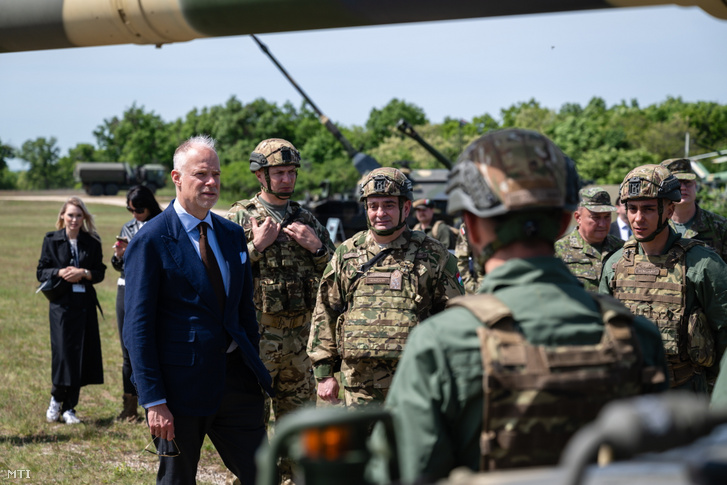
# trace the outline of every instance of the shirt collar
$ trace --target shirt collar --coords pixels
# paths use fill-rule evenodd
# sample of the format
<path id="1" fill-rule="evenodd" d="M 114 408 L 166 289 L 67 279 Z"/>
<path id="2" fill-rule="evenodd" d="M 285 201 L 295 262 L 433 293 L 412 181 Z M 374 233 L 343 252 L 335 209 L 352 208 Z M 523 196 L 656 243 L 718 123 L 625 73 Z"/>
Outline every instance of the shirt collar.
<path id="1" fill-rule="evenodd" d="M 197 229 L 198 226 L 201 221 L 197 218 L 186 211 L 181 205 L 178 201 L 178 199 L 174 199 L 173 207 L 187 233 Z M 212 220 L 210 211 L 208 211 L 206 217 L 202 221 L 206 222 L 209 227 L 213 229 Z"/>

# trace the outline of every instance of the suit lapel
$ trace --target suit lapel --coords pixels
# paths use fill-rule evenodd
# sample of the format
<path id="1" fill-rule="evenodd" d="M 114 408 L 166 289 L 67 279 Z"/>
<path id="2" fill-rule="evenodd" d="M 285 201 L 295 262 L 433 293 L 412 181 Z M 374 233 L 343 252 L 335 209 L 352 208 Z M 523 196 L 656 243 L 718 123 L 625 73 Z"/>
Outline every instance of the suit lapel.
<path id="1" fill-rule="evenodd" d="M 179 218 L 173 208 L 171 203 L 165 212 L 169 237 L 162 236 L 167 249 L 180 270 L 188 281 L 198 292 L 202 301 L 215 312 L 219 312 L 216 296 L 207 275 L 206 270 L 199 256 L 195 250 Z"/>

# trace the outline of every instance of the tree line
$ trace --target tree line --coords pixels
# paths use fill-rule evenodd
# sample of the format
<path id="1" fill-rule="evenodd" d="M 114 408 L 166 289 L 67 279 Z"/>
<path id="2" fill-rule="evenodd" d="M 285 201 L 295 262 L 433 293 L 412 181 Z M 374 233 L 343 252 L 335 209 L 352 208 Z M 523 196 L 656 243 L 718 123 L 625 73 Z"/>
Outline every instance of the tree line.
<path id="1" fill-rule="evenodd" d="M 412 168 L 438 168 L 438 161 L 415 141 L 400 134 L 394 127 L 400 118 L 407 120 L 427 142 L 453 161 L 473 139 L 493 129 L 516 127 L 532 129 L 547 135 L 575 161 L 582 179 L 601 184 L 618 184 L 630 169 L 638 165 L 684 156 L 685 134 L 690 134 L 692 155 L 727 148 L 727 105 L 704 101 L 686 102 L 677 97 L 641 108 L 635 100 L 608 107 L 602 98 L 593 97 L 585 107 L 571 102 L 556 110 L 544 107 L 534 99 L 502 109 L 498 119 L 486 113 L 467 121 L 449 117 L 439 124 L 430 123 L 421 107 L 395 98 L 381 109 L 373 108 L 364 126 L 338 127 L 355 148 L 373 157 L 383 166 L 394 166 L 408 160 Z M 45 189 L 74 187 L 73 168 L 78 161 L 110 161 L 127 162 L 133 167 L 157 162 L 171 168 L 173 151 L 182 141 L 195 134 L 206 133 L 218 140 L 222 169 L 222 189 L 230 199 L 248 197 L 257 190 L 257 181 L 249 172 L 249 155 L 259 141 L 273 137 L 286 138 L 300 150 L 304 169 L 299 172 L 297 193 L 320 193 L 320 182 L 327 179 L 333 192 L 349 193 L 359 177 L 345 149 L 320 122 L 314 112 L 304 104 L 297 108 L 289 102 L 280 106 L 260 98 L 246 104 L 233 96 L 224 104 L 192 110 L 182 117 L 168 123 L 152 111 L 133 105 L 120 116 L 106 119 L 92 132 L 97 144 L 78 144 L 62 156 L 55 137 L 39 137 L 14 147 L 0 143 L 0 189 Z M 17 173 L 8 171 L 6 159 L 17 158 L 28 163 L 28 171 Z M 722 170 L 706 162 L 709 171 Z"/>

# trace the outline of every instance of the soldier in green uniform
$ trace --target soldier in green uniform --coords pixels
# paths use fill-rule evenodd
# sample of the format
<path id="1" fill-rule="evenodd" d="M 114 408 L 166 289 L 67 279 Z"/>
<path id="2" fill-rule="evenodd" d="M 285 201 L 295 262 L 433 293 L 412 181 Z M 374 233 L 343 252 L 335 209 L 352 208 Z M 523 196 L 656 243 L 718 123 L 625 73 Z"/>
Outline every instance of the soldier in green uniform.
<path id="1" fill-rule="evenodd" d="M 477 290 L 484 275 L 483 269 L 477 265 L 473 256 L 466 234 L 466 224 L 463 222 L 460 226 L 454 253 L 457 260 L 457 265 L 466 294 L 474 294 Z"/>
<path id="2" fill-rule="evenodd" d="M 271 375 L 275 392 L 271 407 L 276 419 L 314 400 L 315 388 L 311 364 L 306 352 L 306 346 L 309 337 L 312 311 L 314 307 L 320 277 L 335 249 L 328 232 L 311 213 L 290 199 L 294 191 L 300 159 L 299 153 L 291 143 L 282 139 L 268 139 L 259 143 L 250 156 L 250 169 L 259 180 L 262 190 L 250 200 L 241 200 L 233 204 L 226 217 L 241 225 L 247 237 L 255 287 L 254 298 L 261 335 L 260 356 Z"/>
<path id="3" fill-rule="evenodd" d="M 696 196 L 698 189 L 697 177 L 691 166 L 690 159 L 666 159 L 660 164 L 667 168 L 679 180 L 681 199 L 675 203 L 675 211 L 671 218 L 670 225 L 673 229 L 684 237 L 702 241 L 717 252 L 723 260 L 727 263 L 727 219 L 715 213 L 700 208 L 696 201 Z"/>
<path id="4" fill-rule="evenodd" d="M 662 337 L 669 365 L 669 379 L 672 387 L 706 393 L 716 377 L 720 359 L 727 345 L 727 266 L 719 256 L 700 241 L 684 238 L 670 227 L 669 220 L 675 209 L 675 202 L 681 201 L 680 182 L 662 165 L 644 165 L 629 172 L 620 187 L 620 198 L 625 203 L 633 238 L 605 262 L 599 292 L 613 294 L 635 313 L 649 318 L 657 325 Z"/>
<path id="5" fill-rule="evenodd" d="M 569 269 L 589 291 L 598 291 L 603 259 L 611 253 L 623 246 L 623 241 L 619 238 L 609 234 L 611 215 L 616 209 L 611 203 L 609 194 L 602 187 L 593 187 L 580 190 L 580 203 L 574 214 L 575 221 L 577 225 L 571 233 L 556 241 L 555 245 L 556 255 L 565 262 Z"/>
<path id="6" fill-rule="evenodd" d="M 664 353 L 658 332 L 645 318 L 633 317 L 616 299 L 586 291 L 554 252 L 554 241 L 566 230 L 577 203 L 577 174 L 574 166 L 549 139 L 533 131 L 510 129 L 491 132 L 474 141 L 462 154 L 450 178 L 448 213 L 462 212 L 477 263 L 486 270 L 478 294 L 450 300 L 449 309 L 421 323 L 411 334 L 385 404 L 393 414 L 403 483 L 433 483 L 461 465 L 476 470 L 556 464 L 567 440 L 580 426 L 594 418 L 607 400 L 637 393 L 666 389 Z"/>
<path id="7" fill-rule="evenodd" d="M 447 300 L 464 293 L 458 276 L 455 258 L 437 241 L 418 231 L 410 231 L 406 224 L 412 203 L 411 183 L 401 171 L 383 166 L 372 171 L 361 179 L 361 200 L 365 205 L 368 228 L 340 244 L 323 275 L 313 316 L 312 330 L 308 348 L 318 385 L 318 396 L 327 402 L 338 403 L 339 385 L 333 374 L 340 369 L 346 407 L 384 400 L 402 351 L 412 328 L 425 318 L 444 309 Z"/>
<path id="8" fill-rule="evenodd" d="M 415 211 L 415 215 L 418 222 L 414 226 L 412 230 L 425 232 L 429 236 L 439 241 L 448 249 L 454 249 L 455 245 L 455 237 L 453 229 L 443 221 L 439 220 L 434 221 L 435 207 L 434 202 L 430 199 L 419 199 L 412 204 Z"/>

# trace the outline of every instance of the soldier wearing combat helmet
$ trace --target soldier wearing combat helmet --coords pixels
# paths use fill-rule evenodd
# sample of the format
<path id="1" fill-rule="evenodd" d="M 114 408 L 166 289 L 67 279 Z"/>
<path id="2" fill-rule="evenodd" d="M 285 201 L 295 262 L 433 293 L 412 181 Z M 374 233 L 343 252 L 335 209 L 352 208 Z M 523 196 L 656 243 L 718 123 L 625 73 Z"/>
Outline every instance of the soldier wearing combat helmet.
<path id="1" fill-rule="evenodd" d="M 340 368 L 346 406 L 357 406 L 384 399 L 410 331 L 418 322 L 443 309 L 449 299 L 464 293 L 458 277 L 455 258 L 438 242 L 419 231 L 411 231 L 405 223 L 412 206 L 412 184 L 401 171 L 384 166 L 373 170 L 360 181 L 360 199 L 365 205 L 368 230 L 360 232 L 340 245 L 324 272 L 313 317 L 312 331 L 308 347 L 318 385 L 318 396 L 327 402 L 338 403 L 339 384 L 334 375 Z"/>
<path id="2" fill-rule="evenodd" d="M 393 414 L 403 483 L 432 483 L 448 475 L 451 470 L 460 466 L 483 470 L 556 464 L 567 440 L 581 426 L 594 418 L 607 400 L 643 392 L 666 389 L 664 355 L 658 331 L 645 319 L 632 316 L 615 298 L 586 292 L 554 252 L 554 242 L 567 228 L 578 200 L 577 175 L 574 165 L 548 138 L 533 131 L 513 129 L 490 132 L 471 143 L 460 157 L 448 183 L 448 213 L 462 213 L 467 227 L 467 236 L 484 275 L 477 294 L 451 300 L 447 310 L 421 323 L 411 334 L 385 404 Z"/>
<path id="3" fill-rule="evenodd" d="M 601 187 L 584 188 L 579 192 L 580 202 L 574 216 L 577 225 L 571 233 L 558 240 L 555 245 L 556 255 L 565 262 L 569 269 L 589 291 L 598 291 L 603 258 L 623 246 L 623 241 L 619 238 L 609 234 L 611 215 L 616 209 L 611 203 L 609 194 Z"/>
<path id="4" fill-rule="evenodd" d="M 613 294 L 635 313 L 647 317 L 655 323 L 661 334 L 669 365 L 669 378 L 672 387 L 700 392 L 706 392 L 716 376 L 717 366 L 727 344 L 727 266 L 717 254 L 699 241 L 682 237 L 670 227 L 669 220 L 675 209 L 675 202 L 681 201 L 680 182 L 666 167 L 658 165 L 644 165 L 629 172 L 620 187 L 620 198 L 626 205 L 627 215 L 634 237 L 604 263 L 600 292 Z"/>
<path id="5" fill-rule="evenodd" d="M 675 202 L 675 211 L 671 218 L 670 224 L 674 230 L 686 238 L 696 239 L 702 241 L 717 252 L 723 260 L 727 262 L 727 218 L 701 208 L 696 201 L 696 197 L 699 187 L 697 176 L 693 170 L 689 159 L 682 158 L 665 160 L 660 164 L 665 167 L 679 180 L 681 199 Z"/>
<path id="6" fill-rule="evenodd" d="M 320 277 L 335 248 L 330 239 L 328 232 L 311 213 L 290 199 L 294 191 L 300 162 L 300 155 L 294 146 L 286 140 L 274 138 L 261 141 L 250 155 L 250 169 L 260 182 L 261 191 L 251 199 L 237 201 L 228 212 L 227 218 L 241 225 L 245 230 L 252 267 L 255 291 L 254 298 L 261 335 L 260 356 L 271 375 L 276 394 L 272 401 L 272 409 L 276 419 L 314 400 L 315 387 L 310 360 L 305 351 L 310 329 L 311 314 L 314 307 Z"/>

